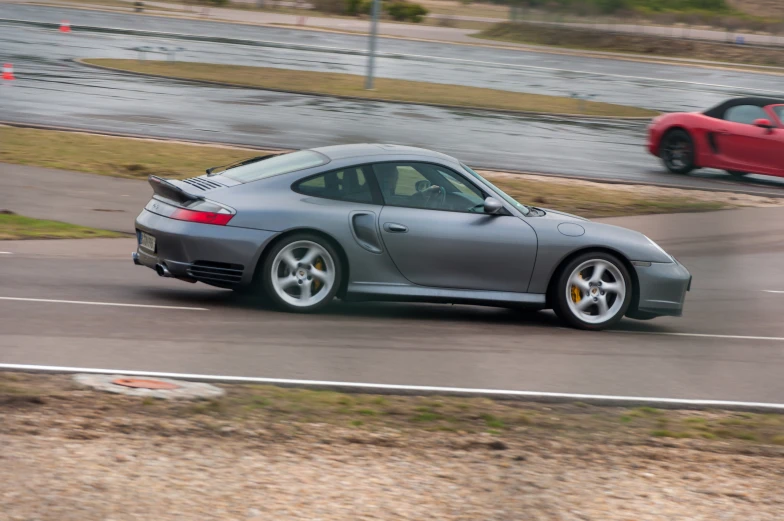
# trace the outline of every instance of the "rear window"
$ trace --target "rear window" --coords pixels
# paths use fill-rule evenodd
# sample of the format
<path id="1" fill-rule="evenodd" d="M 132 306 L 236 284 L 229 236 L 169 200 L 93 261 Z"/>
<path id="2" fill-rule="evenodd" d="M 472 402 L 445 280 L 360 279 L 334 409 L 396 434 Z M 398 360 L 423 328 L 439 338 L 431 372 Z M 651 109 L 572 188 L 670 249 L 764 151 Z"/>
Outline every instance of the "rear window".
<path id="1" fill-rule="evenodd" d="M 242 183 L 250 182 L 273 176 L 311 168 L 326 164 L 330 160 L 325 156 L 315 151 L 305 150 L 276 156 L 254 163 L 230 169 L 221 173 L 220 175 Z"/>
<path id="2" fill-rule="evenodd" d="M 345 201 L 365 203 L 372 203 L 372 195 L 362 167 L 353 167 L 342 170 L 330 172 L 305 179 L 294 185 L 294 190 L 302 194 L 312 196 Z"/>

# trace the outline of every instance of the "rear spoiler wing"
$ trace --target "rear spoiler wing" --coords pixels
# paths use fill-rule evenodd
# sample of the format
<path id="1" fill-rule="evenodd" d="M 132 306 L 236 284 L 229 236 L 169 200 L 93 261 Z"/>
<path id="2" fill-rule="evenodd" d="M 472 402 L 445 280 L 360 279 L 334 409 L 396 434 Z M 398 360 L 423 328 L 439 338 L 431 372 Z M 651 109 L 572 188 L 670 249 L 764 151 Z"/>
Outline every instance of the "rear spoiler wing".
<path id="1" fill-rule="evenodd" d="M 180 204 L 198 200 L 204 200 L 204 197 L 192 194 L 185 191 L 179 187 L 164 179 L 158 176 L 150 175 L 148 178 L 149 184 L 152 186 L 154 193 L 165 198 L 176 202 Z"/>

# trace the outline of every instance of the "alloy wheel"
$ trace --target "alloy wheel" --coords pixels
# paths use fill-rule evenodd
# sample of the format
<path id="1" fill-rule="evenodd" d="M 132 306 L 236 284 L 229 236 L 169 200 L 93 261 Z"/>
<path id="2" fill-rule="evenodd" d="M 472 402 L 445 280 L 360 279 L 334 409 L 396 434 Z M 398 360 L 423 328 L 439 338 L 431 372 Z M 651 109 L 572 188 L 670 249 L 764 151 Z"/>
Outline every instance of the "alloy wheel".
<path id="1" fill-rule="evenodd" d="M 571 312 L 582 321 L 590 324 L 597 325 L 613 319 L 621 310 L 624 304 L 627 290 L 625 280 L 619 269 L 609 261 L 602 259 L 592 259 L 581 263 L 572 272 L 566 285 L 566 301 Z"/>
<path id="2" fill-rule="evenodd" d="M 271 266 L 271 285 L 277 296 L 286 303 L 292 306 L 302 308 L 308 308 L 318 304 L 330 295 L 335 284 L 336 274 L 335 262 L 330 254 L 323 246 L 308 240 L 300 240 L 291 243 L 282 248 L 275 257 Z"/>

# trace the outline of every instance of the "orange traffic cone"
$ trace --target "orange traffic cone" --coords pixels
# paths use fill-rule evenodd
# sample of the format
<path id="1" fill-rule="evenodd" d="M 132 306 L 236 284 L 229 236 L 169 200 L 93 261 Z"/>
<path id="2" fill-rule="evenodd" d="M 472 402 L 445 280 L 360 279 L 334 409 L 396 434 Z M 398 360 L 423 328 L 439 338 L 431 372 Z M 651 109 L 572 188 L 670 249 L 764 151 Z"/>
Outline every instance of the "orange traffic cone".
<path id="1" fill-rule="evenodd" d="M 59 31 L 65 33 L 71 32 L 71 29 L 70 24 L 67 20 L 63 20 L 65 21 L 62 21 L 60 26 Z"/>
<path id="2" fill-rule="evenodd" d="M 13 66 L 9 63 L 4 63 L 2 69 L 2 79 L 5 80 L 14 80 L 15 78 L 13 71 Z"/>

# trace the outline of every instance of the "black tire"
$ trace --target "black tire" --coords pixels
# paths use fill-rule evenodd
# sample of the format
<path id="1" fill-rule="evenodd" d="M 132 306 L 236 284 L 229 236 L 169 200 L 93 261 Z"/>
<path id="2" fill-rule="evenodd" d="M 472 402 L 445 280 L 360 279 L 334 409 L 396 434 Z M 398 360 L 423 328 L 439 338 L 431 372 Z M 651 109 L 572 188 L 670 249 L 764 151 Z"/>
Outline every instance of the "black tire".
<path id="1" fill-rule="evenodd" d="M 687 174 L 696 168 L 695 161 L 695 150 L 693 140 L 688 132 L 680 129 L 669 130 L 663 137 L 660 146 L 660 157 L 664 165 L 670 172 L 678 174 Z"/>
<path id="2" fill-rule="evenodd" d="M 559 318 L 571 326 L 580 329 L 597 331 L 613 326 L 621 320 L 628 310 L 631 303 L 633 289 L 631 277 L 623 262 L 615 256 L 604 252 L 588 252 L 577 256 L 572 260 L 561 270 L 556 283 L 553 304 L 554 311 Z M 607 297 L 608 306 L 608 317 L 599 321 L 601 312 L 598 305 L 589 304 L 593 309 L 588 311 L 596 311 L 596 319 L 591 319 L 587 313 L 583 314 L 573 309 L 583 298 L 593 300 L 600 298 L 604 299 L 605 294 L 601 289 L 601 284 L 586 282 L 592 284 L 590 292 L 594 290 L 594 285 L 597 292 L 596 299 L 587 294 L 580 296 L 580 301 L 575 302 L 572 292 L 572 286 L 570 279 L 575 271 L 583 265 L 589 264 L 593 262 L 613 267 L 605 270 L 610 273 L 598 281 L 606 287 L 611 284 L 616 283 L 619 276 L 623 282 L 623 294 L 610 294 L 609 289 Z M 589 265 L 585 270 L 592 269 Z"/>
<path id="3" fill-rule="evenodd" d="M 309 233 L 298 233 L 287 237 L 275 244 L 265 256 L 260 277 L 264 292 L 270 301 L 279 309 L 290 312 L 309 313 L 319 311 L 332 302 L 342 282 L 342 274 L 343 268 L 341 264 L 340 257 L 330 242 L 315 234 Z M 297 243 L 307 243 L 313 243 L 321 247 L 330 258 L 329 260 L 322 256 L 318 257 L 325 268 L 331 265 L 334 272 L 334 278 L 330 287 L 326 288 L 326 283 L 323 289 L 325 293 L 321 295 L 320 300 L 311 305 L 295 305 L 283 298 L 273 282 L 273 277 L 277 276 L 280 265 L 275 266 L 278 255 L 286 248 Z M 311 284 L 316 284 L 316 281 L 308 282 L 312 279 L 307 278 L 302 281 L 312 288 Z"/>
<path id="4" fill-rule="evenodd" d="M 727 173 L 737 178 L 742 178 L 744 177 L 749 174 L 746 172 L 730 170 L 727 170 Z"/>

